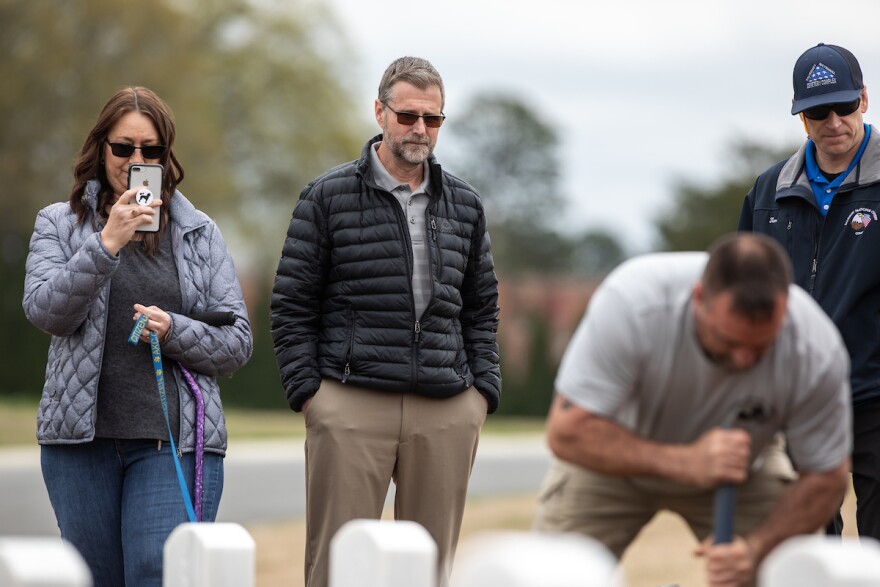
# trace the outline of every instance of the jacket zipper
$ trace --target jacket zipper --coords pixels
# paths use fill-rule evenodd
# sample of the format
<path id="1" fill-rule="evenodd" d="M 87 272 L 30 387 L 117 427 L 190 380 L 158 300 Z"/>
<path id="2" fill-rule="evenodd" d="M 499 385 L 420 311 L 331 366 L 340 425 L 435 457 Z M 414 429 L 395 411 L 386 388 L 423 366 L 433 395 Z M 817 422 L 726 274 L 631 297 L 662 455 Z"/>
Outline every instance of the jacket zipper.
<path id="1" fill-rule="evenodd" d="M 815 297 L 813 295 L 818 268 L 818 259 L 820 244 L 822 236 L 822 232 L 825 221 L 825 217 L 823 217 L 818 232 L 818 236 L 815 242 L 813 252 L 810 278 L 809 285 L 809 293 L 811 297 Z"/>
<path id="2" fill-rule="evenodd" d="M 420 321 L 416 320 L 414 323 L 413 348 L 411 362 L 413 385 L 413 392 L 418 388 L 418 364 L 417 360 L 421 328 Z"/>
<path id="3" fill-rule="evenodd" d="M 349 377 L 351 372 L 350 364 L 353 353 L 353 349 L 355 336 L 355 319 L 353 315 L 352 316 L 350 328 L 349 342 L 345 360 L 346 360 L 344 367 L 341 383 L 345 383 Z"/>

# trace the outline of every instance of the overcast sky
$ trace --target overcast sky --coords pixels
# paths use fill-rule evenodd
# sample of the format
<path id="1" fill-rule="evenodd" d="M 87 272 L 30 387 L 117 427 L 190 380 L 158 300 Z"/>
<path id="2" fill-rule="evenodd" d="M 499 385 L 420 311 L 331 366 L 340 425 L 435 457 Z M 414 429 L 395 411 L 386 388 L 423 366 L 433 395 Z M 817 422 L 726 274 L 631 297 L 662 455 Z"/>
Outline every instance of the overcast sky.
<path id="1" fill-rule="evenodd" d="M 607 0 L 600 2 L 569 0 L 447 0 L 431 2 L 392 0 L 325 0 L 335 9 L 360 60 L 351 67 L 362 89 L 364 116 L 370 119 L 378 81 L 387 64 L 402 54 L 428 58 L 443 76 L 447 92 L 445 113 L 451 118 L 464 109 L 469 97 L 485 89 L 516 92 L 559 132 L 564 190 L 571 202 L 568 214 L 560 216 L 560 225 L 574 223 L 573 230 L 608 229 L 633 253 L 649 250 L 655 241 L 654 220 L 668 207 L 677 178 L 709 182 L 723 174 L 726 147 L 739 136 L 778 146 L 795 143 L 805 138 L 799 119 L 790 115 L 792 67 L 800 53 L 821 41 L 850 49 L 860 61 L 870 96 L 880 100 L 871 90 L 880 87 L 880 0 L 713 0 Z M 718 222 L 735 228 L 737 218 L 718 218 Z M 873 123 L 880 104 L 867 112 L 866 121 Z M 443 163 L 443 132 L 436 153 Z"/>

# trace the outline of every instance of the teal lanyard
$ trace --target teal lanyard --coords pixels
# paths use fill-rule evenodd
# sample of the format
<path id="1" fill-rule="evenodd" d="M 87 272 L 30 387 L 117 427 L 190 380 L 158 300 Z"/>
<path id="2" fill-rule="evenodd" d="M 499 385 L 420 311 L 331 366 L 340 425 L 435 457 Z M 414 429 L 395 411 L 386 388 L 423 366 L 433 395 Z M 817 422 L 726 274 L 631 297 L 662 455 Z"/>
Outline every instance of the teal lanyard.
<path id="1" fill-rule="evenodd" d="M 196 522 L 197 520 L 189 493 L 179 460 L 171 429 L 167 401 L 159 340 L 157 333 L 150 331 L 150 343 L 155 374 L 164 416 L 168 430 L 172 453 L 180 487 L 189 521 Z M 142 332 L 149 318 L 142 314 L 133 328 L 128 338 L 128 342 L 134 345 L 138 344 Z"/>

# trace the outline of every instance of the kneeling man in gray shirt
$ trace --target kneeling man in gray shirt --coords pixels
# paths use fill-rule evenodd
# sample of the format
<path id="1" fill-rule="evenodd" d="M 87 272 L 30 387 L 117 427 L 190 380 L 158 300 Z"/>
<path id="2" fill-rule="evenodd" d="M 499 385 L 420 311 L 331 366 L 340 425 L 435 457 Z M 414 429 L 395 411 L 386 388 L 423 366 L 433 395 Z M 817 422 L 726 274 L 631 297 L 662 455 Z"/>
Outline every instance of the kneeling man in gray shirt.
<path id="1" fill-rule="evenodd" d="M 548 420 L 548 441 L 555 458 L 541 491 L 535 527 L 541 531 L 578 531 L 603 542 L 618 558 L 657 512 L 668 509 L 681 515 L 701 542 L 696 554 L 706 557 L 708 584 L 749 585 L 763 557 L 787 537 L 820 529 L 838 509 L 847 488 L 851 439 L 849 357 L 835 326 L 805 291 L 793 285 L 788 257 L 775 241 L 758 234 L 724 236 L 706 253 L 660 253 L 633 258 L 612 272 L 597 290 L 563 358 L 555 383 L 556 394 Z M 730 544 L 712 544 L 713 498 L 716 487 L 734 483 L 737 493 L 734 539 Z"/>

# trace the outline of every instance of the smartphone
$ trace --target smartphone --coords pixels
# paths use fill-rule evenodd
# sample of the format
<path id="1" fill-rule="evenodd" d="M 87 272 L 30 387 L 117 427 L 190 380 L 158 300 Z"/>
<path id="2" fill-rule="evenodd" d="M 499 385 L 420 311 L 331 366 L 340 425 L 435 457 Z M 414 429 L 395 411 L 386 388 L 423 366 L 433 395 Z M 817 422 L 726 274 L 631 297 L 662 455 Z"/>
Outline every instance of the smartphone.
<path id="1" fill-rule="evenodd" d="M 149 205 L 155 199 L 160 199 L 162 192 L 163 166 L 159 164 L 135 164 L 130 166 L 128 180 L 129 190 L 136 187 L 140 188 L 132 201 L 142 205 Z M 160 225 L 160 206 L 154 208 L 155 213 L 150 224 L 141 226 L 135 230 L 142 232 L 158 232 Z"/>

